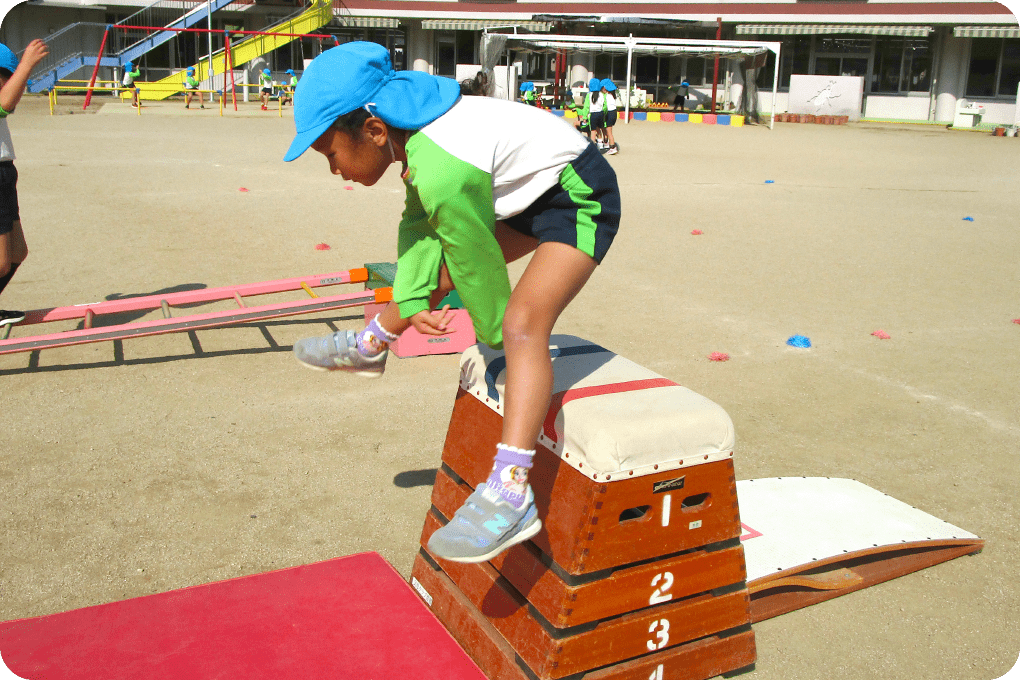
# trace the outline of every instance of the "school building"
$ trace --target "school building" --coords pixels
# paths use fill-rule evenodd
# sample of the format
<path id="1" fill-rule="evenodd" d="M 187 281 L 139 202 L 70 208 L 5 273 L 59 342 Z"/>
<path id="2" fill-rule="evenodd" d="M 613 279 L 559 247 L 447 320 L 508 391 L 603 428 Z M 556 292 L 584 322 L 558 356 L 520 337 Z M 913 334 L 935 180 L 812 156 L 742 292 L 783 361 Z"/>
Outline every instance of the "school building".
<path id="1" fill-rule="evenodd" d="M 951 123 L 960 100 L 984 106 L 984 122 L 1009 125 L 1017 122 L 1020 81 L 1020 30 L 1016 16 L 1004 4 L 983 0 L 874 0 L 863 2 L 840 0 L 708 0 L 701 2 L 519 2 L 510 0 L 334 0 L 331 20 L 313 32 L 335 36 L 337 41 L 368 40 L 388 46 L 397 69 L 415 69 L 455 78 L 458 64 L 478 64 L 482 30 L 510 30 L 540 34 L 780 41 L 778 112 L 784 111 L 792 75 L 860 76 L 865 80 L 861 115 L 867 119 Z M 208 13 L 213 29 L 271 30 L 303 10 L 302 2 L 251 0 L 241 2 L 165 0 L 146 6 L 136 0 L 35 0 L 15 6 L 2 21 L 0 39 L 18 52 L 31 38 L 73 33 L 67 27 L 79 26 L 73 38 L 83 54 L 98 51 L 104 26 L 130 19 L 130 23 L 165 27 L 184 12 Z M 710 103 L 715 59 L 693 56 L 635 55 L 631 83 L 660 101 L 671 101 L 666 87 L 686 79 L 695 103 Z M 209 53 L 209 36 L 189 32 L 155 47 L 138 60 L 144 72 L 162 76 L 190 65 Z M 303 38 L 265 54 L 252 68 L 270 67 L 275 74 L 290 68 L 298 69 L 332 42 Z M 570 53 L 567 74 L 584 72 L 624 84 L 627 71 L 625 54 Z M 509 61 L 519 64 L 521 79 L 539 82 L 553 80 L 556 57 L 550 54 L 508 52 Z M 736 61 L 720 61 L 717 101 L 724 106 L 741 79 Z M 760 98 L 771 95 L 775 58 L 770 53 L 768 63 L 754 71 Z M 213 35 L 212 50 L 223 48 L 222 36 Z M 192 24 L 199 28 L 209 26 L 209 17 Z"/>

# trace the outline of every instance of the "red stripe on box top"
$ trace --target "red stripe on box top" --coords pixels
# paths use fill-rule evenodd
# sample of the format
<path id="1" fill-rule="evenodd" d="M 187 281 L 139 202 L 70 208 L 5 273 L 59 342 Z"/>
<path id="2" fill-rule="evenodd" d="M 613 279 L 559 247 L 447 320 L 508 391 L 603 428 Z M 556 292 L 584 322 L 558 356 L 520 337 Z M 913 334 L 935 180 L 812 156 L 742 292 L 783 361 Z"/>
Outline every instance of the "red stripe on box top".
<path id="1" fill-rule="evenodd" d="M 665 378 L 656 378 L 631 381 L 566 390 L 552 395 L 549 411 L 543 425 L 544 435 L 556 443 L 555 421 L 560 411 L 565 404 L 576 399 L 662 387 L 679 386 L 674 382 Z"/>

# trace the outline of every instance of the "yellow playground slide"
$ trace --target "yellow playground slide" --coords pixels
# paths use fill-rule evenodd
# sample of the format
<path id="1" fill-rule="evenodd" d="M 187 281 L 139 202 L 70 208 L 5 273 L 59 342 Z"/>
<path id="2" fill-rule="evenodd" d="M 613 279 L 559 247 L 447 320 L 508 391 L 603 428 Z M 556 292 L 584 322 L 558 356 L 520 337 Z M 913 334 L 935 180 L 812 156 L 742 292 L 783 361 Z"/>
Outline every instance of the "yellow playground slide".
<path id="1" fill-rule="evenodd" d="M 265 32 L 288 34 L 304 34 L 309 33 L 329 23 L 333 17 L 332 8 L 332 0 L 313 0 L 311 7 L 298 16 L 266 29 Z M 231 45 L 229 69 L 246 63 L 291 42 L 297 38 L 287 35 L 252 35 L 238 43 Z M 183 75 L 178 73 L 158 81 L 135 83 L 139 90 L 139 99 L 150 100 L 163 100 L 183 90 Z M 214 74 L 223 74 L 228 68 L 224 66 L 226 50 L 221 50 L 213 55 L 212 61 Z M 196 79 L 200 81 L 207 79 L 210 63 L 209 59 L 205 59 L 194 65 Z M 130 99 L 130 91 L 121 91 L 121 98 Z"/>

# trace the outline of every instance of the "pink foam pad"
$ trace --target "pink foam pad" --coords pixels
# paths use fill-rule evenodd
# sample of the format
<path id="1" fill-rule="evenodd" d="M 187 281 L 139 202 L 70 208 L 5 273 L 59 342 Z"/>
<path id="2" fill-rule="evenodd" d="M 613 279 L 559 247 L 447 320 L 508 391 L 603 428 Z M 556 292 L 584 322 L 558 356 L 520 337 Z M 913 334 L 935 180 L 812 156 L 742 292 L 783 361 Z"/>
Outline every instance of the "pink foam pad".
<path id="1" fill-rule="evenodd" d="M 412 327 L 403 332 L 397 341 L 391 343 L 390 348 L 395 355 L 401 358 L 460 353 L 473 346 L 477 341 L 472 321 L 466 309 L 455 309 L 448 327 L 452 332 L 441 336 L 424 335 Z M 386 307 L 382 304 L 370 304 L 365 306 L 364 316 L 366 325 Z"/>
<path id="2" fill-rule="evenodd" d="M 472 321 L 466 309 L 455 309 L 453 313 L 453 317 L 448 327 L 452 332 L 446 335 L 439 336 L 425 335 L 411 328 L 404 332 L 396 342 L 391 346 L 394 353 L 401 358 L 440 354 L 460 353 L 477 343 Z"/>
<path id="3" fill-rule="evenodd" d="M 7 667 L 17 675 L 32 680 L 90 680 L 230 678 L 277 680 L 327 678 L 413 678 L 417 680 L 486 680 L 481 672 L 396 571 L 379 555 L 372 552 L 41 617 L 0 623 L 0 652 Z"/>

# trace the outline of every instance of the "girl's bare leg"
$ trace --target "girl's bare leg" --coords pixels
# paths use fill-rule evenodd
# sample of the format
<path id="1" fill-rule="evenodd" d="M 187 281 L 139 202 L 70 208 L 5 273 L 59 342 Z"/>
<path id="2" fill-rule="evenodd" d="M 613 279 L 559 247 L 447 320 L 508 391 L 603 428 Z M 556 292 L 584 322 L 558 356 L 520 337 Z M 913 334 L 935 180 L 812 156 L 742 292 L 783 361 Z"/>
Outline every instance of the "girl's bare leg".
<path id="1" fill-rule="evenodd" d="M 0 276 L 6 275 L 12 264 L 19 264 L 27 258 L 28 250 L 20 219 L 13 222 L 13 230 L 5 234 L 0 235 Z"/>
<path id="2" fill-rule="evenodd" d="M 538 246 L 532 259 L 511 295 L 503 321 L 504 348 L 507 362 L 502 443 L 525 450 L 534 449 L 548 410 L 553 384 L 553 369 L 548 347 L 550 335 L 559 315 L 585 284 L 598 264 L 590 257 L 570 245 L 548 241 Z"/>

